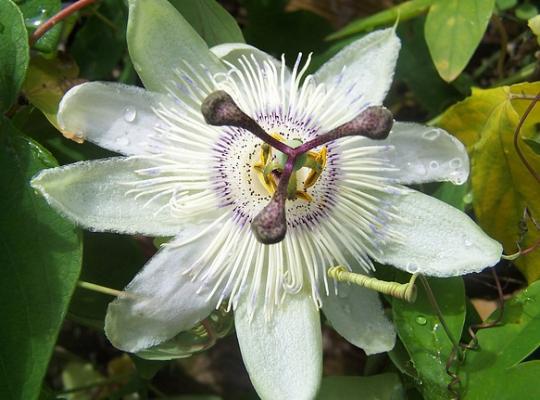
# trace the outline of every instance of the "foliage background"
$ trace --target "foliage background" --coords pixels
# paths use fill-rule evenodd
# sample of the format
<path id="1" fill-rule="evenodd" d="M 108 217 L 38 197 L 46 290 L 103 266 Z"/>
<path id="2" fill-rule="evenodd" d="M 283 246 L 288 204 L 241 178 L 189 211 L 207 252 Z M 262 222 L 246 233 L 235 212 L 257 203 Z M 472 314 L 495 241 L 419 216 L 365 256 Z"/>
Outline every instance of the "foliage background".
<path id="1" fill-rule="evenodd" d="M 387 298 L 386 305 L 397 327 L 400 341 L 391 353 L 368 357 L 339 337 L 329 326 L 324 326 L 325 376 L 319 399 L 451 399 L 495 399 L 540 398 L 540 352 L 540 251 L 535 251 L 540 237 L 540 178 L 540 108 L 533 107 L 525 120 L 526 111 L 540 90 L 538 60 L 539 2 L 528 0 L 365 0 L 219 0 L 170 0 L 210 45 L 241 39 L 279 57 L 283 53 L 292 61 L 298 52 L 314 52 L 312 71 L 350 42 L 375 28 L 396 25 L 403 43 L 394 84 L 386 103 L 397 118 L 442 126 L 466 144 L 472 161 L 471 179 L 465 185 L 433 184 L 418 188 L 469 213 L 492 236 L 503 243 L 507 255 L 525 249 L 516 261 L 502 261 L 494 270 L 461 278 L 428 280 L 447 327 L 447 332 L 424 287 L 414 305 Z M 32 38 L 37 28 L 69 3 L 58 0 L 0 0 L 0 211 L 0 316 L 0 399 L 119 399 L 123 398 L 210 399 L 257 399 L 243 366 L 229 316 L 218 311 L 211 319 L 212 333 L 201 327 L 180 335 L 166 355 L 180 357 L 173 361 L 159 360 L 164 354 L 148 354 L 152 361 L 120 353 L 109 344 L 102 333 L 104 312 L 111 296 L 92 290 L 88 283 L 120 290 L 157 249 L 151 238 L 82 232 L 55 213 L 31 189 L 27 181 L 40 169 L 81 160 L 107 157 L 112 154 L 89 143 L 77 143 L 57 131 L 55 116 L 60 99 L 70 87 L 88 80 L 110 80 L 141 86 L 126 49 L 127 4 L 120 0 L 95 1 L 58 23 L 36 42 Z M 382 278 L 407 282 L 408 275 L 382 266 L 377 270 Z M 458 351 L 448 334 L 468 347 Z"/>

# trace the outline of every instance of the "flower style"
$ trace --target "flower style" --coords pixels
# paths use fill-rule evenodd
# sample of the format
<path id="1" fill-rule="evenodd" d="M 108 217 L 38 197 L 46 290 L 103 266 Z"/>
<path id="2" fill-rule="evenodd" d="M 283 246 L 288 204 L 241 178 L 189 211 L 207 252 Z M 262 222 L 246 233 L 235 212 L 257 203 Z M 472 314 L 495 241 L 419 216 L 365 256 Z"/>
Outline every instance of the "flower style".
<path id="1" fill-rule="evenodd" d="M 284 63 L 246 44 L 223 44 L 210 49 L 167 1 L 130 1 L 128 43 L 133 62 L 147 90 L 115 83 L 89 82 L 70 89 L 61 102 L 58 120 L 64 130 L 125 156 L 74 164 L 42 171 L 31 183 L 61 213 L 89 230 L 172 237 L 125 289 L 126 294 L 110 304 L 106 320 L 106 335 L 117 348 L 136 353 L 168 340 L 198 323 L 224 302 L 235 311 L 235 325 L 244 361 L 257 392 L 264 399 L 309 399 L 315 396 L 321 377 L 321 340 L 319 308 L 341 335 L 370 354 L 390 350 L 396 341 L 393 326 L 384 316 L 377 292 L 337 282 L 327 276 L 328 268 L 339 264 L 352 271 L 368 273 L 374 269 L 373 261 L 432 276 L 452 276 L 481 270 L 498 262 L 503 248 L 484 234 L 465 214 L 439 201 L 402 185 L 435 181 L 465 182 L 470 167 L 464 145 L 441 129 L 394 121 L 381 104 L 390 86 L 400 45 L 393 29 L 374 32 L 346 47 L 312 75 L 306 75 L 310 56 L 303 62 L 300 54 L 291 71 Z"/>

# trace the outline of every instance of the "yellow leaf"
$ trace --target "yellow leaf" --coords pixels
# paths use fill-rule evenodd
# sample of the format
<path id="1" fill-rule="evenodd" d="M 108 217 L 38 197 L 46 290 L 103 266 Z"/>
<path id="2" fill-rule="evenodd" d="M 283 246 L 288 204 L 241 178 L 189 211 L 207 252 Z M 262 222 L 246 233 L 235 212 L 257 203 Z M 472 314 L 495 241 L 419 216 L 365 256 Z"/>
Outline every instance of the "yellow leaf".
<path id="1" fill-rule="evenodd" d="M 540 91 L 540 82 L 535 82 L 484 90 L 475 88 L 470 97 L 448 109 L 439 120 L 439 124 L 460 139 L 467 147 L 471 160 L 471 182 L 474 200 L 473 205 L 478 222 L 487 233 L 503 244 L 506 254 L 515 253 L 518 249 L 517 244 L 523 231 L 520 226 L 526 207 L 536 220 L 540 221 L 540 185 L 526 168 L 520 159 L 513 143 L 514 132 L 532 97 Z M 540 105 L 536 105 L 520 132 L 519 146 L 532 168 L 540 173 L 540 158 L 522 140 L 522 136 L 529 136 L 531 132 L 540 121 Z M 540 249 L 520 257 L 515 263 L 530 282 L 540 278 Z M 524 249 L 530 246 L 540 239 L 540 233 L 529 218 L 527 220 L 527 232 L 519 245 Z"/>

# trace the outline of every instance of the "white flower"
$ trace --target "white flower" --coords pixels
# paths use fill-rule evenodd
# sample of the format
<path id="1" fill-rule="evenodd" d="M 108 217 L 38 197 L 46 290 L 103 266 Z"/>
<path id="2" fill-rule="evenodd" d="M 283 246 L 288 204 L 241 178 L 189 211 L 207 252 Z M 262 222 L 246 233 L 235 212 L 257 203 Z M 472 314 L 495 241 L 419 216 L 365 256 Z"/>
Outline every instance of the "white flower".
<path id="1" fill-rule="evenodd" d="M 267 133 L 293 147 L 337 128 L 381 104 L 390 86 L 400 43 L 392 29 L 375 32 L 349 45 L 313 75 L 304 76 L 310 60 L 299 55 L 291 72 L 284 63 L 246 44 L 226 44 L 209 49 L 167 1 L 153 1 L 151 13 L 144 13 L 149 2 L 130 1 L 130 28 L 151 37 L 146 44 L 130 43 L 131 58 L 148 90 L 114 83 L 85 83 L 70 90 L 61 102 L 58 119 L 63 129 L 125 156 L 79 163 L 43 171 L 31 182 L 58 211 L 89 230 L 176 237 L 163 247 L 125 289 L 128 294 L 110 304 L 106 321 L 106 334 L 116 347 L 133 353 L 161 343 L 194 326 L 225 300 L 235 312 L 236 330 L 246 367 L 260 396 L 266 399 L 309 399 L 315 396 L 321 377 L 321 341 L 319 307 L 339 333 L 369 354 L 392 349 L 395 339 L 394 329 L 384 315 L 377 293 L 363 288 L 339 284 L 327 278 L 327 268 L 339 264 L 363 273 L 373 270 L 373 260 L 413 272 L 437 276 L 449 276 L 478 271 L 497 262 L 502 252 L 501 246 L 486 236 L 465 214 L 437 200 L 401 185 L 434 181 L 464 182 L 468 175 L 468 158 L 461 143 L 440 129 L 396 122 L 386 139 L 377 140 L 358 135 L 340 138 L 315 148 L 291 176 L 284 213 L 269 214 L 286 218 L 287 234 L 277 244 L 263 245 L 252 232 L 250 223 L 270 201 L 283 173 L 286 157 L 244 128 L 207 125 L 201 111 L 201 104 L 213 91 L 226 91 L 243 112 Z M 155 36 L 163 26 L 181 31 L 182 41 L 165 33 Z"/>

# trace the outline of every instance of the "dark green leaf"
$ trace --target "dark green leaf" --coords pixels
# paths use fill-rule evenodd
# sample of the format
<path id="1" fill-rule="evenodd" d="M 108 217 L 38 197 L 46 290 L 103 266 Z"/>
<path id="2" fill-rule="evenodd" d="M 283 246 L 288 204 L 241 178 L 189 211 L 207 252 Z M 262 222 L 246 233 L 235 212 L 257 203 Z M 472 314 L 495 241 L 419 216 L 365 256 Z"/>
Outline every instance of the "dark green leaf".
<path id="1" fill-rule="evenodd" d="M 24 80 L 29 60 L 29 49 L 27 33 L 24 23 L 24 19 L 22 14 L 15 4 L 10 0 L 0 0 L 0 112 L 7 110 L 16 100 L 22 84 Z"/>
<path id="2" fill-rule="evenodd" d="M 63 319 L 80 271 L 82 251 L 79 234 L 75 227 L 49 207 L 44 200 L 31 189 L 29 181 L 39 170 L 57 165 L 49 153 L 32 140 L 15 132 L 9 121 L 3 119 L 0 126 L 0 178 L 3 194 L 0 198 L 0 247 L 0 264 L 2 268 L 2 278 L 0 282 L 2 326 L 0 335 L 0 398 L 7 400 L 35 399 L 39 395 L 42 381 Z"/>
<path id="3" fill-rule="evenodd" d="M 248 16 L 248 22 L 244 31 L 248 43 L 278 57 L 285 53 L 288 64 L 293 64 L 299 52 L 306 54 L 311 52 L 320 53 L 329 47 L 329 43 L 325 42 L 324 38 L 333 30 L 327 20 L 310 12 L 305 11 L 285 12 L 285 0 L 263 2 L 256 0 L 245 0 Z"/>
<path id="4" fill-rule="evenodd" d="M 245 41 L 242 33 L 234 18 L 215 0 L 199 0 L 195 1 L 189 0 L 171 0 L 171 2 L 183 16 L 193 27 L 206 42 L 209 47 L 224 43 L 244 43 Z"/>
<path id="5" fill-rule="evenodd" d="M 71 49 L 71 53 L 79 66 L 81 77 L 90 80 L 112 79 L 114 68 L 118 66 L 127 52 L 126 36 L 127 16 L 127 8 L 124 1 L 112 0 L 106 0 L 100 2 L 98 7 L 91 16 L 86 19 L 83 26 L 75 35 Z"/>
<path id="6" fill-rule="evenodd" d="M 535 282 L 505 304 L 502 325 L 487 329 L 480 330 L 477 335 L 480 350 L 468 352 L 465 363 L 461 368 L 460 376 L 466 399 L 498 399 L 502 400 L 525 399 L 540 399 L 540 386 L 537 381 L 540 374 L 540 360 L 522 362 L 540 346 L 540 282 Z M 497 311 L 490 319 L 496 319 Z"/>
<path id="7" fill-rule="evenodd" d="M 375 400 L 397 400 L 405 398 L 403 388 L 398 376 L 393 373 L 387 373 L 368 377 L 352 376 L 336 376 L 323 378 L 320 390 L 317 399 L 320 400 L 337 400 L 352 399 Z"/>
<path id="8" fill-rule="evenodd" d="M 446 363 L 452 350 L 452 343 L 448 338 L 432 306 L 422 285 L 418 282 L 418 298 L 413 304 L 396 299 L 393 300 L 393 318 L 396 325 L 399 337 L 407 350 L 419 377 L 417 382 L 419 390 L 429 399 L 447 399 L 451 397 L 446 387 L 451 379 L 446 372 Z M 442 279 L 430 278 L 429 282 L 447 324 L 455 339 L 460 340 L 465 318 L 465 296 L 462 278 L 454 278 Z M 398 276 L 398 281 L 407 281 L 410 277 L 401 271 Z"/>
<path id="9" fill-rule="evenodd" d="M 445 182 L 440 184 L 436 191 L 431 195 L 434 197 L 463 211 L 465 211 L 471 207 L 472 199 L 472 195 L 470 185 L 466 183 L 462 185 L 455 185 L 449 182 Z"/>
<path id="10" fill-rule="evenodd" d="M 107 233 L 100 233 L 84 232 L 84 261 L 80 280 L 115 289 L 122 290 L 142 267 L 145 261 L 142 252 L 141 246 L 131 237 Z M 77 288 L 69 309 L 70 317 L 77 321 L 96 328 L 102 329 L 107 306 L 114 298 L 108 295 L 81 288 Z"/>
<path id="11" fill-rule="evenodd" d="M 431 7 L 426 20 L 425 29 L 426 41 L 434 63 L 441 77 L 448 82 L 453 81 L 463 70 L 471 58 L 484 34 L 492 13 L 495 0 L 436 0 Z"/>
<path id="12" fill-rule="evenodd" d="M 19 3 L 19 7 L 23 14 L 26 27 L 31 35 L 38 27 L 54 15 L 60 10 L 61 4 L 61 0 L 26 0 Z M 33 46 L 34 49 L 47 53 L 51 53 L 56 50 L 62 31 L 63 23 L 61 22 L 46 32 Z"/>

